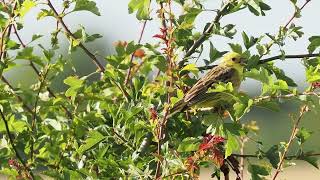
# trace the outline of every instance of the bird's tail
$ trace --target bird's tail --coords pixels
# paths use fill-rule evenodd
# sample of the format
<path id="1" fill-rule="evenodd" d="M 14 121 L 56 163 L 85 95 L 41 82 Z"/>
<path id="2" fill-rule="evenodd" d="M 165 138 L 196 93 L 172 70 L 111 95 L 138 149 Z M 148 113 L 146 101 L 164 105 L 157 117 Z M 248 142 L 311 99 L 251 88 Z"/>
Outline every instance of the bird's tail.
<path id="1" fill-rule="evenodd" d="M 187 107 L 187 104 L 183 99 L 181 100 L 176 103 L 175 104 L 170 110 L 170 112 L 168 116 L 169 117 L 171 117 L 177 113 L 180 112 L 184 111 Z"/>

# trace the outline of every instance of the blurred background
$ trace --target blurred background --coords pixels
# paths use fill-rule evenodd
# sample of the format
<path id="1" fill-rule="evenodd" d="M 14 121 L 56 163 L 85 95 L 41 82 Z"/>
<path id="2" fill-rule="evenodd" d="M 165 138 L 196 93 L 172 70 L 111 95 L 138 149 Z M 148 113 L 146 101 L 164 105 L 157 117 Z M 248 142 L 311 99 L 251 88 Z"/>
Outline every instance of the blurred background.
<path id="1" fill-rule="evenodd" d="M 65 19 L 65 21 L 73 32 L 80 28 L 80 24 L 84 26 L 89 34 L 98 33 L 104 36 L 94 42 L 86 45 L 93 52 L 97 52 L 101 57 L 101 61 L 107 55 L 114 53 L 114 49 L 112 43 L 118 40 L 130 41 L 133 40 L 137 41 L 142 25 L 133 15 L 128 15 L 127 5 L 129 0 L 106 1 L 100 0 L 95 0 L 102 15 L 100 17 L 88 12 L 79 12 L 68 15 Z M 221 51 L 229 51 L 230 49 L 227 43 L 237 43 L 242 44 L 241 32 L 244 31 L 249 35 L 257 37 L 266 33 L 277 34 L 279 26 L 284 25 L 290 19 L 294 12 L 294 7 L 289 0 L 266 0 L 264 1 L 272 7 L 272 11 L 267 11 L 266 16 L 262 17 L 255 16 L 247 10 L 241 11 L 224 17 L 221 21 L 222 24 L 236 24 L 237 33 L 234 39 L 231 40 L 224 37 L 216 36 L 211 37 L 211 41 L 216 48 Z M 244 121 L 255 120 L 260 128 L 259 132 L 253 139 L 264 142 L 263 149 L 267 150 L 273 145 L 288 140 L 292 126 L 292 119 L 290 119 L 289 114 L 297 114 L 299 110 L 299 106 L 293 101 L 281 103 L 282 112 L 270 112 L 272 111 L 257 108 L 250 112 L 244 119 Z M 320 6 L 320 1 L 311 1 L 302 12 L 302 17 L 293 21 L 298 26 L 303 26 L 304 36 L 296 41 L 288 40 L 284 48 L 287 54 L 300 54 L 307 53 L 307 47 L 309 44 L 308 37 L 315 35 L 319 35 L 320 26 L 315 19 L 320 16 L 319 8 Z M 33 34 L 47 34 L 55 29 L 56 24 L 53 18 L 46 18 L 39 21 L 35 20 L 39 9 L 34 9 L 24 17 L 26 27 L 20 31 L 21 38 L 26 42 L 30 41 Z M 320 171 L 308 164 L 296 161 L 297 166 L 288 168 L 281 175 L 279 179 L 320 179 Z M 36 82 L 37 78 L 33 71 L 21 61 L 21 66 L 6 73 L 5 75 L 13 85 L 28 88 L 31 84 Z M 276 65 L 284 70 L 288 76 L 294 79 L 299 86 L 298 89 L 303 90 L 307 85 L 305 81 L 305 71 L 299 59 L 290 59 L 285 61 L 277 61 Z M 311 139 L 305 145 L 305 150 L 313 150 L 320 153 L 320 141 L 316 138 L 319 137 L 320 111 L 307 114 L 303 120 L 301 125 L 313 131 Z M 79 75 L 85 75 L 95 70 L 95 68 L 82 51 L 79 50 L 69 56 L 72 60 Z M 141 43 L 150 42 L 157 42 L 152 36 L 159 33 L 160 22 L 156 20 L 147 23 L 146 30 Z M 206 23 L 212 20 L 216 12 L 202 12 L 196 20 L 196 30 L 201 32 Z M 260 92 L 260 84 L 253 80 L 246 80 L 242 85 L 241 90 L 248 93 L 253 96 Z M 204 2 L 206 9 L 216 9 L 220 7 L 220 1 L 205 0 Z M 68 54 L 68 43 L 66 37 L 60 36 L 61 47 L 60 54 Z M 53 83 L 52 88 L 59 92 L 64 90 L 62 80 L 65 78 L 61 76 Z M 31 45 L 35 46 L 40 43 L 46 47 L 50 47 L 50 36 L 45 36 Z M 245 153 L 251 154 L 256 151 L 256 144 L 249 140 Z M 201 179 L 208 179 L 210 176 L 210 169 L 204 169 L 201 174 Z M 61 11 L 60 0 L 52 0 L 53 4 Z M 209 53 L 208 48 L 204 48 L 203 58 L 208 58 Z M 271 56 L 279 54 L 279 50 L 274 46 Z M 154 18 L 157 7 L 153 5 L 151 9 Z M 299 0 L 298 4 L 302 4 L 306 0 Z M 293 147 L 291 154 L 296 151 Z M 175 12 L 182 12 L 179 8 Z M 200 60 L 198 64 L 203 65 Z M 71 72 L 65 72 L 66 75 Z"/>

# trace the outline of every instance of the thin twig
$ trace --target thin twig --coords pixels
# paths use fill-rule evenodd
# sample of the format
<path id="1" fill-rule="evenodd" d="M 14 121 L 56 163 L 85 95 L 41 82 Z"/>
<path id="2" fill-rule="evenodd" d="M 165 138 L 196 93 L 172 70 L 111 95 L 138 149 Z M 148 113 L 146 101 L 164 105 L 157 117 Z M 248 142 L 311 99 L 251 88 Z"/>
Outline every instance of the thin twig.
<path id="1" fill-rule="evenodd" d="M 36 136 L 37 134 L 36 118 L 37 116 L 37 108 L 39 100 L 39 96 L 43 87 L 45 83 L 46 78 L 49 71 L 49 69 L 45 68 L 45 70 L 42 76 L 40 75 L 39 79 L 40 81 L 40 85 L 37 94 L 36 99 L 34 105 L 34 109 L 33 116 L 32 120 L 31 125 L 32 136 Z M 30 153 L 30 157 L 31 161 L 33 160 L 34 148 L 34 139 L 31 138 Z"/>
<path id="2" fill-rule="evenodd" d="M 320 93 L 315 93 L 317 92 L 309 91 L 311 92 L 306 92 L 298 93 L 294 94 L 294 93 L 282 95 L 276 95 L 272 96 L 274 95 L 266 96 L 261 96 L 254 98 L 255 103 L 256 102 L 259 102 L 264 100 L 277 99 L 287 99 L 292 97 L 303 96 L 301 95 L 316 96 L 319 98 L 320 98 Z"/>
<path id="3" fill-rule="evenodd" d="M 132 64 L 132 60 L 133 62 L 134 56 L 136 51 L 134 51 L 131 56 L 129 64 L 129 67 L 126 78 L 125 79 L 125 83 L 123 84 L 127 85 L 129 80 L 130 80 L 131 74 Z M 138 43 L 139 44 L 140 44 L 144 33 L 147 21 L 148 20 L 145 20 L 142 27 L 139 38 Z"/>
<path id="4" fill-rule="evenodd" d="M 186 59 L 192 55 L 196 50 L 208 37 L 211 33 L 215 24 L 219 23 L 219 22 L 223 15 L 223 12 L 228 8 L 229 4 L 230 3 L 226 3 L 221 9 L 222 10 L 218 10 L 216 15 L 214 19 L 206 29 L 204 29 L 204 31 L 202 35 L 195 41 L 193 45 L 189 48 L 184 57 L 184 59 Z"/>
<path id="5" fill-rule="evenodd" d="M 169 90 L 170 89 L 171 89 L 173 85 L 173 76 L 172 72 L 174 67 L 174 63 L 172 59 L 173 53 L 173 49 L 172 45 L 173 39 L 173 24 L 171 4 L 171 0 L 168 0 L 167 2 L 169 10 L 169 17 L 170 23 L 169 28 L 166 22 L 166 18 L 163 9 L 164 9 L 163 4 L 163 2 L 160 2 L 160 12 L 161 12 L 160 16 L 162 24 L 162 28 L 166 31 L 166 35 L 168 35 L 167 39 L 166 40 L 166 48 L 165 52 L 167 56 L 166 58 L 168 63 L 167 75 L 169 76 L 170 80 L 165 82 Z M 167 123 L 169 112 L 170 107 L 165 107 L 164 110 L 164 116 L 162 120 L 158 124 L 158 137 L 157 154 L 159 158 L 156 169 L 155 178 L 155 179 L 159 179 L 161 176 L 161 166 L 162 162 L 161 155 L 161 147 L 163 143 L 163 137 L 165 133 L 165 128 Z M 167 91 L 167 104 L 169 105 L 171 102 L 171 93 Z"/>
<path id="6" fill-rule="evenodd" d="M 284 27 L 285 28 L 287 28 L 291 22 L 295 19 L 296 15 L 297 12 L 295 10 L 295 12 L 289 20 Z M 300 12 L 308 3 L 312 0 L 306 0 L 304 4 L 300 7 Z"/>
<path id="7" fill-rule="evenodd" d="M 69 37 L 70 37 L 74 40 L 78 39 L 74 36 L 74 35 L 69 29 L 67 25 L 65 23 L 62 18 L 56 10 L 52 4 L 50 0 L 47 0 L 47 3 L 50 8 L 53 12 L 54 14 L 56 19 L 57 19 L 64 29 Z M 94 54 L 90 52 L 91 51 L 87 49 L 84 44 L 80 42 L 79 45 L 80 48 L 91 58 L 93 62 L 97 67 L 100 72 L 104 72 L 105 70 L 104 66 L 101 64 Z"/>
<path id="8" fill-rule="evenodd" d="M 314 53 L 316 54 L 301 54 L 289 55 L 281 56 L 283 55 L 278 55 L 267 58 L 261 59 L 258 64 L 262 64 L 276 60 L 283 59 L 281 58 L 286 59 L 295 59 L 304 58 L 319 57 L 320 55 L 319 53 Z M 201 71 L 202 71 L 206 70 L 211 69 L 216 66 L 218 65 L 207 65 L 209 66 L 204 66 L 196 67 Z"/>
<path id="9" fill-rule="evenodd" d="M 19 41 L 23 48 L 26 48 L 26 44 L 22 41 L 22 39 L 17 30 L 15 25 L 13 25 L 14 32 Z M 34 64 L 31 60 L 29 64 L 30 66 L 39 78 L 40 78 L 41 75 L 35 64 Z M 69 119 L 73 119 L 73 116 L 71 112 L 63 105 L 62 106 L 62 107 L 64 110 Z M 50 88 L 51 87 L 48 87 L 46 88 L 50 95 L 55 98 L 57 97 L 54 93 Z"/>
<path id="10" fill-rule="evenodd" d="M 264 55 L 268 54 L 272 46 L 274 45 L 275 41 L 273 40 L 270 42 L 269 42 L 266 48 L 266 52 L 260 55 L 260 60 Z M 296 16 L 297 11 L 295 9 L 295 11 L 292 16 L 285 25 L 284 28 L 284 29 L 288 29 L 287 28 L 292 22 L 294 20 Z M 299 8 L 299 11 L 303 10 L 304 8 L 311 0 L 306 0 L 304 4 Z"/>
<path id="11" fill-rule="evenodd" d="M 315 54 L 304 54 L 288 55 L 284 55 L 286 56 L 279 55 L 268 58 L 263 59 L 259 61 L 259 64 L 263 64 L 271 61 L 284 58 L 285 59 L 293 59 L 306 58 L 315 57 L 319 57 L 320 55 L 319 53 Z"/>
<path id="12" fill-rule="evenodd" d="M 8 122 L 3 112 L 0 107 L 0 114 L 3 121 L 5 125 L 6 132 L 9 139 L 10 144 L 13 150 L 14 151 L 17 158 L 23 166 L 28 173 L 29 173 L 33 180 L 34 178 L 35 180 L 35 177 L 33 173 L 27 165 L 27 164 L 23 159 L 19 153 L 17 148 L 16 147 L 14 143 L 14 139 L 11 134 L 10 131 L 9 127 Z"/>
<path id="13" fill-rule="evenodd" d="M 283 152 L 281 157 L 280 158 L 280 162 L 279 160 L 278 166 L 274 175 L 272 179 L 275 180 L 278 175 L 280 172 L 284 161 L 290 147 L 292 143 L 295 138 L 295 136 L 297 132 L 299 124 L 304 114 L 309 111 L 308 106 L 304 104 L 300 110 L 300 114 L 298 118 L 294 124 L 289 140 L 285 147 L 284 152 Z"/>
<path id="14" fill-rule="evenodd" d="M 320 156 L 320 153 L 306 153 L 308 154 L 297 155 L 299 156 L 295 155 L 291 155 L 285 156 L 285 159 L 290 159 L 288 160 L 293 159 L 300 160 L 301 158 L 306 157 Z M 232 154 L 231 156 L 237 157 L 248 158 L 261 158 L 261 156 L 260 155 L 250 154 Z"/>
<path id="15" fill-rule="evenodd" d="M 12 92 L 18 100 L 18 101 L 22 103 L 22 107 L 30 113 L 31 113 L 32 115 L 33 111 L 27 104 L 25 104 L 23 99 L 21 98 L 23 97 L 21 97 L 14 92 L 14 88 L 4 76 L 2 76 L 1 79 L 5 84 L 7 84 L 12 91 Z"/>
<path id="16" fill-rule="evenodd" d="M 244 165 L 245 167 L 244 162 L 244 157 L 240 157 L 240 165 L 239 163 L 240 169 L 240 173 L 241 179 L 244 179 Z M 240 143 L 241 141 L 240 154 L 243 155 L 244 155 L 244 151 L 245 143 L 247 142 L 248 138 L 246 137 L 241 137 L 240 140 L 241 140 Z"/>

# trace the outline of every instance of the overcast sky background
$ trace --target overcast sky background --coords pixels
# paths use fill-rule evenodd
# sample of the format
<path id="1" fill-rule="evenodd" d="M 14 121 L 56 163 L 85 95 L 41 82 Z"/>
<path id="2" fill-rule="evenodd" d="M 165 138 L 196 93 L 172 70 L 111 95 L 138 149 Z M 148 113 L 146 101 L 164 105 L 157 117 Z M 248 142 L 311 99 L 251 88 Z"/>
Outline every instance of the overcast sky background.
<path id="1" fill-rule="evenodd" d="M 114 52 L 112 42 L 119 40 L 127 40 L 125 41 L 137 40 L 143 23 L 136 20 L 135 14 L 128 14 L 127 5 L 130 0 L 95 0 L 101 12 L 101 16 L 97 16 L 89 12 L 79 12 L 66 16 L 65 21 L 73 31 L 78 30 L 81 23 L 90 33 L 98 33 L 104 36 L 89 47 L 94 51 L 104 56 Z M 249 35 L 253 35 L 257 37 L 266 33 L 275 34 L 278 30 L 278 26 L 286 24 L 294 12 L 294 8 L 289 0 L 267 0 L 266 2 L 272 7 L 272 11 L 267 11 L 264 17 L 258 17 L 254 15 L 247 10 L 243 10 L 225 17 L 220 21 L 222 25 L 230 24 L 236 24 L 238 32 L 233 40 L 216 35 L 211 38 L 211 41 L 218 50 L 225 51 L 230 49 L 227 43 L 238 43 L 242 44 L 241 32 L 244 31 Z M 302 12 L 302 17 L 293 21 L 297 25 L 302 26 L 305 34 L 302 38 L 296 41 L 288 40 L 284 48 L 288 54 L 296 54 L 307 53 L 308 39 L 311 35 L 318 35 L 320 26 L 315 20 L 320 14 L 319 10 L 320 2 L 314 0 L 308 4 Z M 25 18 L 26 24 L 25 28 L 21 32 L 21 36 L 27 43 L 31 38 L 32 34 L 47 34 L 55 28 L 54 18 L 47 18 L 43 20 L 37 21 L 35 17 L 39 11 L 34 8 Z M 295 59 L 291 59 L 284 62 L 277 61 L 277 65 L 285 70 L 288 75 L 296 80 L 299 85 L 305 86 L 304 69 L 299 61 Z M 151 37 L 159 31 L 160 22 L 157 20 L 147 22 L 146 30 L 142 42 L 153 42 L 157 41 Z M 201 32 L 206 23 L 211 21 L 216 12 L 203 12 L 196 18 L 196 30 Z M 220 1 L 206 0 L 204 4 L 207 9 L 216 9 L 220 7 Z M 243 83 L 244 90 L 248 90 L 246 87 L 250 86 L 250 90 L 257 84 L 250 80 Z M 18 80 L 22 78 L 19 77 L 14 71 L 8 74 L 16 74 L 12 78 L 13 83 L 25 83 Z M 45 37 L 34 43 L 42 43 L 49 44 L 49 37 Z M 66 47 L 62 52 L 67 53 L 67 40 L 63 36 L 62 39 Z M 60 0 L 53 0 L 53 2 L 59 11 Z M 84 58 L 83 54 L 74 54 L 72 58 Z M 151 9 L 154 18 L 157 7 L 153 5 Z M 204 59 L 208 57 L 208 48 L 206 48 L 203 54 Z M 278 54 L 277 46 L 274 46 L 274 50 L 272 55 Z M 298 4 L 303 4 L 306 0 L 298 0 Z M 77 63 L 87 63 L 85 59 Z M 34 80 L 28 79 L 27 83 Z M 179 8 L 176 12 L 182 12 Z M 23 70 L 29 70 L 27 66 Z M 201 65 L 201 60 L 198 64 Z"/>
<path id="2" fill-rule="evenodd" d="M 65 18 L 65 22 L 69 25 L 72 31 L 78 30 L 81 23 L 90 33 L 98 33 L 104 36 L 94 43 L 87 45 L 91 50 L 105 56 L 114 52 L 112 43 L 118 40 L 127 40 L 125 41 L 137 40 L 142 26 L 141 22 L 137 21 L 134 14 L 129 15 L 127 5 L 130 0 L 95 0 L 101 12 L 101 16 L 97 16 L 89 12 L 79 12 L 69 15 Z M 279 26 L 286 24 L 294 12 L 294 8 L 289 0 L 267 0 L 266 2 L 272 7 L 272 11 L 267 11 L 265 17 L 258 17 L 249 12 L 247 9 L 227 16 L 220 21 L 223 26 L 230 23 L 235 24 L 238 32 L 233 40 L 218 36 L 213 36 L 211 40 L 213 44 L 218 50 L 225 51 L 230 49 L 227 43 L 238 43 L 242 44 L 241 32 L 244 31 L 249 35 L 253 35 L 257 37 L 266 33 L 274 34 L 277 33 Z M 302 38 L 296 41 L 288 40 L 284 48 L 287 54 L 302 54 L 307 53 L 308 39 L 311 35 L 320 35 L 319 31 L 320 27 L 319 21 L 320 13 L 320 0 L 312 0 L 302 11 L 302 17 L 293 21 L 297 25 L 302 27 L 305 34 Z M 292 125 L 288 117 L 288 113 L 281 114 L 257 109 L 257 113 L 249 116 L 248 119 L 261 119 L 260 124 L 265 128 L 261 130 L 261 136 L 273 134 L 265 139 L 266 144 L 270 144 L 287 140 L 289 132 L 283 132 L 283 129 L 287 129 Z M 37 21 L 35 17 L 39 11 L 36 8 L 25 17 L 25 27 L 21 32 L 21 38 L 27 42 L 31 39 L 32 34 L 47 34 L 55 28 L 55 22 L 53 18 L 47 18 L 43 20 Z M 277 65 L 285 70 L 288 76 L 292 77 L 302 89 L 306 85 L 305 78 L 304 69 L 298 59 L 291 59 L 283 62 L 277 61 Z M 36 77 L 31 75 L 25 77 L 25 73 L 33 74 L 29 67 L 22 67 L 17 70 L 7 73 L 7 77 L 15 84 L 20 84 L 24 85 L 36 82 Z M 157 41 L 151 37 L 159 32 L 160 23 L 157 19 L 147 23 L 146 30 L 141 43 Z M 85 54 L 80 52 L 72 55 L 73 59 L 87 68 L 81 69 L 87 74 L 96 68 L 88 61 Z M 202 30 L 206 23 L 211 21 L 216 14 L 213 12 L 203 12 L 196 20 L 196 25 L 198 32 Z M 253 93 L 260 88 L 258 84 L 251 79 L 242 84 L 242 90 Z M 220 0 L 207 0 L 205 3 L 207 9 L 216 9 L 220 7 Z M 34 44 L 42 43 L 49 45 L 50 40 L 47 35 Z M 66 39 L 60 36 L 65 48 L 60 52 L 67 53 L 68 49 L 68 44 Z M 275 45 L 271 56 L 280 54 Z M 320 123 L 317 121 L 310 122 L 305 125 L 312 127 L 312 123 Z M 57 6 L 61 1 L 59 0 L 51 0 Z M 298 0 L 299 7 L 306 1 L 304 0 Z M 204 58 L 208 56 L 208 50 L 204 50 Z M 153 16 L 158 7 L 152 7 Z M 267 114 L 267 117 L 261 117 L 261 113 Z M 316 150 L 320 151 L 320 147 L 318 144 Z M 312 141 L 317 143 L 317 140 Z M 309 146 L 314 148 L 314 145 Z"/>

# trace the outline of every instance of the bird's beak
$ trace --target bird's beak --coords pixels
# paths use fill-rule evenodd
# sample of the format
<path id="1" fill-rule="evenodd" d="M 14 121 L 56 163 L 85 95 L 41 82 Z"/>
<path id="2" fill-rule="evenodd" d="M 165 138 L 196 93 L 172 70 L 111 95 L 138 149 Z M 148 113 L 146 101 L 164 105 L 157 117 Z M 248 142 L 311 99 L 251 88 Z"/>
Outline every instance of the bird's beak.
<path id="1" fill-rule="evenodd" d="M 246 59 L 245 58 L 241 58 L 240 60 L 240 64 L 244 66 L 246 65 Z"/>

